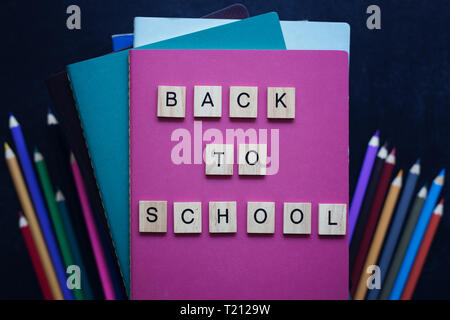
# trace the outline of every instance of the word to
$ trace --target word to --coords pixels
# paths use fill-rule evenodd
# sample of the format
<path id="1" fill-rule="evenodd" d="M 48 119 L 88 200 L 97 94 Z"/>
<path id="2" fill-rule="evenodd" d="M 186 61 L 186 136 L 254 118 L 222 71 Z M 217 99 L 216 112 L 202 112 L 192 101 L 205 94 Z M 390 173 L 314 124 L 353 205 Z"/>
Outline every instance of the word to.
<path id="1" fill-rule="evenodd" d="M 258 109 L 258 87 L 231 86 L 229 89 L 229 118 L 256 118 Z M 267 87 L 267 117 L 274 119 L 295 119 L 295 88 L 291 87 Z M 184 118 L 186 106 L 186 87 L 182 86 L 158 86 L 157 116 L 161 117 Z M 222 86 L 194 86 L 194 117 L 222 117 Z"/>
<path id="2" fill-rule="evenodd" d="M 167 233 L 167 201 L 139 201 L 139 232 L 144 233 Z M 202 233 L 202 202 L 173 202 L 174 233 Z M 275 230 L 275 202 L 247 202 L 247 233 L 266 234 L 273 234 Z M 284 202 L 283 218 L 283 234 L 311 234 L 311 203 L 291 202 Z M 209 202 L 209 233 L 237 233 L 237 210 L 235 201 L 226 201 L 224 202 Z M 318 204 L 319 222 L 318 235 L 346 235 L 346 204 Z"/>

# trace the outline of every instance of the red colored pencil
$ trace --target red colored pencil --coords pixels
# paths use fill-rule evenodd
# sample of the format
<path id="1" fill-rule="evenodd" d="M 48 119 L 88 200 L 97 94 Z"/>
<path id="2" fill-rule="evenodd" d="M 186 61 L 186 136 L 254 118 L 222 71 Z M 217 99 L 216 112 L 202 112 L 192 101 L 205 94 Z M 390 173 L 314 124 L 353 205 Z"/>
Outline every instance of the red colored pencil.
<path id="1" fill-rule="evenodd" d="M 21 230 L 25 243 L 35 271 L 37 276 L 38 281 L 40 286 L 45 300 L 54 300 L 52 293 L 41 262 L 40 258 L 35 245 L 33 241 L 31 233 L 28 224 L 28 222 L 24 215 L 19 211 L 19 227 Z"/>
<path id="2" fill-rule="evenodd" d="M 378 220 L 390 181 L 395 163 L 395 147 L 386 159 L 375 195 L 371 208 L 366 226 L 353 267 L 351 270 L 351 278 L 353 285 L 351 289 L 351 295 L 353 296 L 356 291 L 359 278 L 360 280 L 361 273 L 370 245 Z"/>
<path id="3" fill-rule="evenodd" d="M 428 225 L 417 254 L 401 297 L 401 300 L 411 300 L 413 294 L 425 262 L 433 240 L 438 226 L 440 222 L 443 212 L 443 208 L 444 200 L 442 199 L 436 207 Z"/>

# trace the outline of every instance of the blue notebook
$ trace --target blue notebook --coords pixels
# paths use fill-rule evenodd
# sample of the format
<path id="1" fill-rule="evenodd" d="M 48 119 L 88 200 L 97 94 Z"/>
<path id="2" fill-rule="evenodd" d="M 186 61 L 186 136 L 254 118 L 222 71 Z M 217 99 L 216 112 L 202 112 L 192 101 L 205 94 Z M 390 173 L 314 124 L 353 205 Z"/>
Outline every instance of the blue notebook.
<path id="1" fill-rule="evenodd" d="M 349 53 L 350 47 L 350 27 L 347 23 L 339 22 L 292 21 L 280 21 L 281 26 L 287 50 L 342 50 Z M 135 17 L 134 22 L 134 46 L 138 47 L 182 35 L 234 22 L 239 20 L 227 19 L 176 18 L 142 17 Z"/>
<path id="2" fill-rule="evenodd" d="M 69 65 L 67 69 L 72 86 L 75 100 L 102 198 L 110 229 L 126 285 L 129 292 L 129 138 L 129 104 L 128 85 L 129 75 L 128 57 L 129 49 L 100 57 Z M 146 49 L 286 49 L 277 13 L 268 13 L 262 15 L 144 46 L 139 48 Z"/>

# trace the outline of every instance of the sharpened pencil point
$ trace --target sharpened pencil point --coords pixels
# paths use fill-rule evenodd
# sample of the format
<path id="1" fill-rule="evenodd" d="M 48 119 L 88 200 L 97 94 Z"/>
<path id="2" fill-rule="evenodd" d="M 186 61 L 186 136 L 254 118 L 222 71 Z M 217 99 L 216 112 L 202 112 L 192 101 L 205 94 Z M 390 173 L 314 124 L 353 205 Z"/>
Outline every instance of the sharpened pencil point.
<path id="1" fill-rule="evenodd" d="M 372 136 L 368 144 L 369 146 L 378 147 L 379 147 L 379 137 L 377 133 L 378 133 L 378 130 L 377 132 L 374 136 Z"/>
<path id="2" fill-rule="evenodd" d="M 374 135 L 374 136 L 379 137 L 379 135 L 380 131 L 378 130 L 377 130 Z"/>
<path id="3" fill-rule="evenodd" d="M 388 152 L 386 146 L 385 146 L 386 144 L 382 146 L 379 151 L 377 155 L 377 157 L 378 157 L 382 159 L 386 159 L 387 155 L 388 157 Z"/>
<path id="4" fill-rule="evenodd" d="M 440 173 L 438 175 L 434 180 L 434 183 L 439 185 L 443 185 L 444 184 L 445 176 L 445 169 L 442 169 Z"/>
<path id="5" fill-rule="evenodd" d="M 427 194 L 427 187 L 425 186 L 423 186 L 418 193 L 418 197 L 422 198 L 426 198 Z"/>
<path id="6" fill-rule="evenodd" d="M 395 178 L 392 183 L 393 186 L 401 186 L 402 184 L 403 169 L 402 171 L 401 169 Z"/>
<path id="7" fill-rule="evenodd" d="M 76 162 L 75 156 L 74 156 L 73 152 L 70 152 L 70 162 L 72 163 Z"/>
<path id="8" fill-rule="evenodd" d="M 7 159 L 14 158 L 15 156 L 15 155 L 13 151 L 10 147 L 8 143 L 6 142 L 4 143 L 5 151 L 5 158 Z"/>
<path id="9" fill-rule="evenodd" d="M 396 159 L 395 155 L 396 151 L 394 147 L 389 155 L 386 160 L 386 162 L 391 164 L 395 164 L 396 160 Z"/>
<path id="10" fill-rule="evenodd" d="M 18 127 L 19 125 L 19 124 L 17 120 L 12 113 L 10 113 L 9 120 L 9 127 L 11 128 Z"/>
<path id="11" fill-rule="evenodd" d="M 34 162 L 38 162 L 43 160 L 43 156 L 42 155 L 37 148 L 36 146 L 34 149 Z"/>
<path id="12" fill-rule="evenodd" d="M 411 173 L 414 174 L 419 175 L 420 173 L 421 168 L 420 163 L 420 157 L 412 166 L 410 170 Z"/>
<path id="13" fill-rule="evenodd" d="M 55 116 L 49 107 L 47 115 L 47 125 L 57 125 L 58 123 L 58 122 Z"/>
<path id="14" fill-rule="evenodd" d="M 55 198 L 57 202 L 64 201 L 65 199 L 65 198 L 62 192 L 58 187 L 56 193 Z"/>
<path id="15" fill-rule="evenodd" d="M 443 209 L 444 201 L 442 198 L 441 200 L 437 205 L 434 210 L 434 214 L 438 215 L 442 215 L 443 213 Z"/>
<path id="16" fill-rule="evenodd" d="M 25 216 L 20 212 L 19 213 L 19 228 L 23 228 L 28 226 L 28 222 Z"/>

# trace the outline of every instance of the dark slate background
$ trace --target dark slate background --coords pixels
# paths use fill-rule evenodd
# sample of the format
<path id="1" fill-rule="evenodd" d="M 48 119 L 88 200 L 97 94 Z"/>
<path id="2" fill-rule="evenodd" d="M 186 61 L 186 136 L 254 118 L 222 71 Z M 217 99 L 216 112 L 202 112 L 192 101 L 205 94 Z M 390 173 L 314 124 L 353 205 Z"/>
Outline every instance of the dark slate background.
<path id="1" fill-rule="evenodd" d="M 398 167 L 407 170 L 419 156 L 422 160 L 423 171 L 419 184 L 429 183 L 443 166 L 450 170 L 450 127 L 449 52 L 450 36 L 448 32 L 450 2 L 445 0 L 378 1 L 352 0 L 289 0 L 283 1 L 268 0 L 264 1 L 243 1 L 252 16 L 276 10 L 281 19 L 349 22 L 351 29 L 350 112 L 350 194 L 354 189 L 368 140 L 376 129 L 381 129 L 381 138 L 397 148 Z M 12 142 L 8 126 L 8 111 L 12 111 L 20 121 L 30 146 L 43 144 L 46 111 L 51 103 L 43 80 L 51 74 L 61 70 L 68 64 L 112 51 L 111 34 L 132 32 L 134 16 L 187 17 L 199 17 L 229 5 L 237 1 L 188 0 L 184 1 L 164 0 L 69 0 L 22 1 L 16 0 L 2 0 L 0 6 L 1 41 L 2 45 L 0 77 L 1 102 L 0 113 L 0 139 Z M 20 206 L 2 156 L 0 163 L 0 298 L 40 298 L 41 294 L 17 222 L 17 214 Z M 449 210 L 445 208 L 445 213 L 418 285 L 415 299 L 450 299 L 450 249 L 450 221 Z M 70 32 L 66 27 L 66 7 L 71 4 L 80 5 L 82 14 L 82 30 Z M 367 30 L 366 25 L 366 8 L 373 3 L 381 6 L 382 30 Z M 444 187 L 444 197 L 449 200 L 449 187 Z"/>

